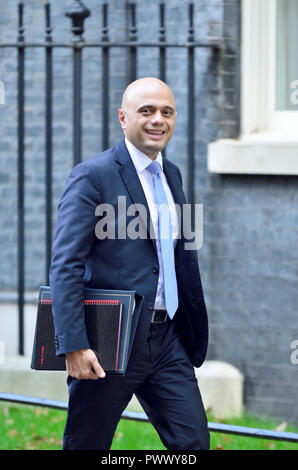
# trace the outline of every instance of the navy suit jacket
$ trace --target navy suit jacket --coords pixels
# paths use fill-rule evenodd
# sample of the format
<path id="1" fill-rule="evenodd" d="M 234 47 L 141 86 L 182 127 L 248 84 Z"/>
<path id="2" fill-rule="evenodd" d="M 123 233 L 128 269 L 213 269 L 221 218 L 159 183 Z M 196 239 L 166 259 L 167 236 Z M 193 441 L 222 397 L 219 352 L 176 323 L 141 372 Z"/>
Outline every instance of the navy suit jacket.
<path id="1" fill-rule="evenodd" d="M 119 195 L 126 197 L 126 207 L 132 204 L 142 204 L 147 210 L 146 227 L 150 228 L 150 214 L 145 195 L 133 163 L 123 139 L 115 146 L 75 166 L 71 171 L 58 206 L 58 216 L 50 272 L 50 284 L 52 293 L 54 321 L 58 347 L 57 355 L 89 347 L 84 320 L 83 293 L 84 286 L 93 288 L 135 290 L 144 298 L 135 338 L 135 344 L 144 344 L 148 334 L 157 288 L 159 266 L 155 240 L 147 233 L 147 237 L 134 239 L 117 237 L 117 228 L 123 221 L 117 211 Z M 194 366 L 199 367 L 205 359 L 208 340 L 208 326 L 207 315 L 202 288 L 196 250 L 185 250 L 184 244 L 183 229 L 175 249 L 175 265 L 178 285 L 179 305 L 174 318 L 183 344 L 187 351 Z M 99 239 L 96 235 L 96 225 L 102 217 L 95 214 L 97 205 L 105 203 L 115 207 L 116 238 Z M 175 202 L 181 206 L 186 203 L 180 169 L 164 157 L 163 162 L 165 174 Z M 137 214 L 126 217 L 126 223 L 135 218 Z"/>

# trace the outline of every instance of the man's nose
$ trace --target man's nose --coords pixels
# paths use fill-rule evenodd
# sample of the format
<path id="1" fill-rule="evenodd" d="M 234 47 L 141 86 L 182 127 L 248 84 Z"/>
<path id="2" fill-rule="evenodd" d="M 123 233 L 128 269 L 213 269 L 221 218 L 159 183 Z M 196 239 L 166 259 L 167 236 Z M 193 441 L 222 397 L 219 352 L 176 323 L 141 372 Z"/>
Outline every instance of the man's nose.
<path id="1" fill-rule="evenodd" d="M 156 124 L 158 123 L 162 123 L 163 121 L 163 116 L 161 112 L 160 111 L 156 111 L 152 116 L 152 120 L 151 118 L 152 123 Z"/>

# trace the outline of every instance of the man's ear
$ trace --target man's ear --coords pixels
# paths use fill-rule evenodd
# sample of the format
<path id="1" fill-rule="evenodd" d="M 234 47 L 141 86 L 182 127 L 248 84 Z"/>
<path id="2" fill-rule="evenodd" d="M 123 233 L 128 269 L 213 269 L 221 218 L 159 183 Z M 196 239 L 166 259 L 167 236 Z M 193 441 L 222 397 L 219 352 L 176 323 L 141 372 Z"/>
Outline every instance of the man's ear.
<path id="1" fill-rule="evenodd" d="M 123 130 L 126 128 L 125 117 L 125 112 L 120 108 L 117 110 L 118 114 L 118 118 L 121 126 Z"/>

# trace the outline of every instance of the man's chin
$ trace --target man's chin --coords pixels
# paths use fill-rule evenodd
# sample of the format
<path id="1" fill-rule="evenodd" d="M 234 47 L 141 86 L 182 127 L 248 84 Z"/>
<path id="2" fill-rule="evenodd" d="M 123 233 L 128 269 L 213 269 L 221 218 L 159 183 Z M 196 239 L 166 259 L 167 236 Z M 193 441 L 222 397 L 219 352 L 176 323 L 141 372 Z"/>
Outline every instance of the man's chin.
<path id="1" fill-rule="evenodd" d="M 149 143 L 146 139 L 146 141 L 140 142 L 141 141 L 136 142 L 132 142 L 139 150 L 151 158 L 153 157 L 155 158 L 158 154 L 160 152 L 163 150 L 168 142 L 162 141 L 164 142 L 155 142 L 149 141 Z"/>
<path id="2" fill-rule="evenodd" d="M 151 142 L 147 142 L 144 144 L 144 148 L 146 148 L 147 152 L 155 153 L 156 154 L 158 153 L 164 149 L 167 143 L 168 142 L 163 141 L 161 142 L 153 142 L 149 141 Z"/>

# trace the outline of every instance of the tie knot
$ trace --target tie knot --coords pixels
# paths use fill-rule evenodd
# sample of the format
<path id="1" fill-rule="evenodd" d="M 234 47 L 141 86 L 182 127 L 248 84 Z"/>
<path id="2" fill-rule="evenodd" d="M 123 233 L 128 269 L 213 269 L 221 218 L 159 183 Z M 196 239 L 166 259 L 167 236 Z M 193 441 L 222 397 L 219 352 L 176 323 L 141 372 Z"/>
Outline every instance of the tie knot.
<path id="1" fill-rule="evenodd" d="M 161 168 L 160 164 L 156 161 L 154 161 L 148 165 L 147 168 L 150 172 L 154 175 L 161 173 Z"/>

